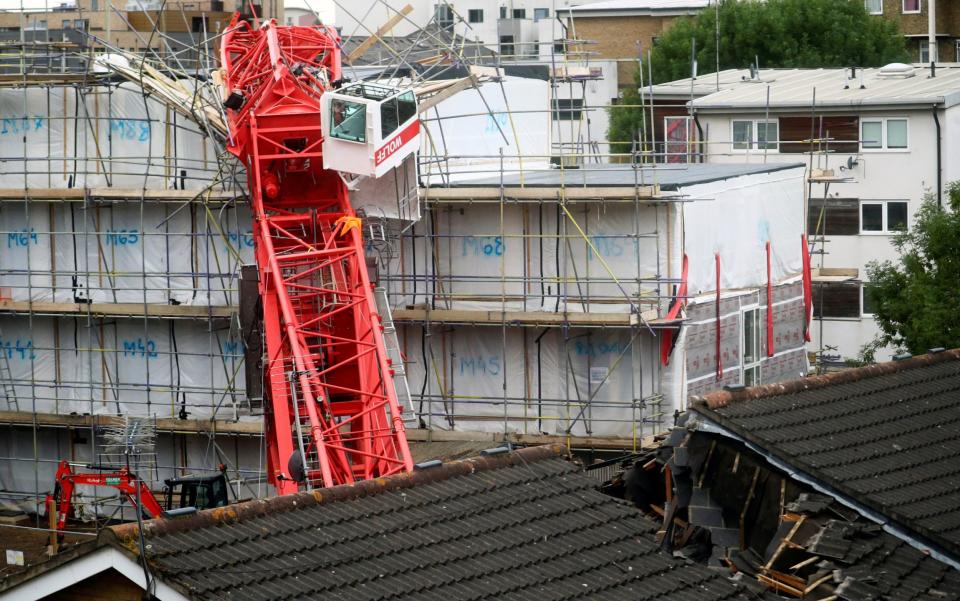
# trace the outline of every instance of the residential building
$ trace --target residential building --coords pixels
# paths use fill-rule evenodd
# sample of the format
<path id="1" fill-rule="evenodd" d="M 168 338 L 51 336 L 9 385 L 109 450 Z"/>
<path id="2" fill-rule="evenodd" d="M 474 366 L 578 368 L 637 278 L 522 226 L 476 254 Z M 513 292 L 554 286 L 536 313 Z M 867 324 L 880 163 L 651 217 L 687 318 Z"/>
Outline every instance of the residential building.
<path id="1" fill-rule="evenodd" d="M 953 0 L 864 0 L 865 6 L 869 14 L 894 21 L 907 39 L 907 48 L 913 62 L 930 63 L 929 44 L 928 38 L 930 22 L 929 17 L 930 2 L 935 3 L 935 29 L 937 48 L 934 61 L 943 62 L 960 62 L 960 5 Z"/>
<path id="2" fill-rule="evenodd" d="M 37 59 L 36 71 L 56 70 L 71 59 L 77 48 L 102 48 L 106 45 L 131 52 L 152 50 L 155 57 L 168 57 L 179 62 L 178 67 L 195 66 L 197 55 L 195 48 L 205 35 L 211 40 L 211 51 L 215 50 L 215 40 L 231 20 L 236 10 L 246 14 L 252 8 L 261 17 L 283 16 L 282 0 L 262 0 L 252 4 L 238 0 L 178 0 L 166 2 L 155 0 L 78 0 L 63 3 L 48 10 L 0 11 L 0 43 L 29 43 L 33 55 L 40 55 L 37 45 L 66 43 L 70 46 L 54 46 L 59 52 L 46 52 Z M 3 62 L 21 68 L 20 57 L 8 53 Z"/>
<path id="3" fill-rule="evenodd" d="M 960 99 L 960 67 L 939 67 L 933 77 L 929 69 L 906 65 L 892 65 L 879 69 L 813 69 L 733 70 L 700 76 L 692 85 L 689 79 L 654 87 L 655 104 L 678 108 L 686 95 L 691 139 L 700 141 L 689 156 L 709 162 L 764 163 L 804 161 L 808 163 L 807 233 L 812 247 L 816 282 L 811 350 L 820 351 L 827 362 L 856 357 L 864 345 L 873 341 L 879 332 L 863 289 L 867 284 L 865 266 L 872 261 L 897 260 L 898 254 L 892 243 L 894 234 L 910 226 L 925 193 L 941 200 L 947 183 L 960 178 L 960 134 L 957 130 Z M 883 349 L 879 356 L 889 358 L 895 349 Z"/>
<path id="4" fill-rule="evenodd" d="M 655 45 L 658 39 L 676 19 L 695 15 L 712 4 L 711 0 L 608 0 L 594 3 L 582 3 L 563 9 L 558 9 L 558 16 L 568 24 L 568 36 L 573 39 L 584 40 L 585 44 L 572 44 L 573 48 L 594 57 L 618 61 L 618 80 L 620 88 L 632 87 L 639 58 Z"/>

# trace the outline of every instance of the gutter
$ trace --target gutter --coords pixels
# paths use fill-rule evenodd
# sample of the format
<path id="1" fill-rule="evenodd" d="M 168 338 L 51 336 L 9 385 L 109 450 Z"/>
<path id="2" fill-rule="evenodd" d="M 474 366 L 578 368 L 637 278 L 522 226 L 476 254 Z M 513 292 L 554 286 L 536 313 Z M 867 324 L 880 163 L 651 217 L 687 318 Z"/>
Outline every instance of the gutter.
<path id="1" fill-rule="evenodd" d="M 894 107 L 901 108 L 906 107 L 925 108 L 932 104 L 936 106 L 946 106 L 945 98 L 941 96 L 925 98 L 874 100 L 866 99 L 841 102 L 826 102 L 816 104 L 816 110 L 843 110 L 868 108 L 878 110 L 888 107 Z M 705 103 L 699 105 L 694 100 L 693 107 L 697 110 L 704 112 L 716 112 L 765 110 L 766 104 L 758 102 Z M 775 103 L 771 108 L 776 110 L 791 109 L 809 112 L 811 106 L 809 102 L 797 101 Z"/>
<path id="2" fill-rule="evenodd" d="M 883 530 L 907 544 L 956 570 L 960 570 L 960 562 L 943 549 L 920 538 L 894 522 L 887 516 L 868 507 L 808 474 L 797 469 L 755 444 L 725 427 L 701 412 L 694 409 L 695 419 L 687 423 L 688 428 L 695 431 L 723 436 L 741 443 L 772 466 L 788 475 L 793 479 L 809 486 L 821 493 L 833 498 L 845 506 L 855 511 L 864 517 L 882 526 Z"/>
<path id="3" fill-rule="evenodd" d="M 932 114 L 936 130 L 936 154 L 937 184 L 937 207 L 942 210 L 943 185 L 942 178 L 943 173 L 942 166 L 942 131 L 938 113 L 938 105 L 932 106 Z"/>

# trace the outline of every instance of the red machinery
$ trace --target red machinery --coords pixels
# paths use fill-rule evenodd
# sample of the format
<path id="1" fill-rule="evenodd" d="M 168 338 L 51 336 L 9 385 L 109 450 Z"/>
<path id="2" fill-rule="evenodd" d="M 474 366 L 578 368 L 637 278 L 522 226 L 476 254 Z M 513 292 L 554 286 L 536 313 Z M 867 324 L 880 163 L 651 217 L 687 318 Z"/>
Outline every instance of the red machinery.
<path id="1" fill-rule="evenodd" d="M 366 269 L 360 225 L 348 199 L 348 192 L 339 172 L 323 168 L 321 97 L 338 86 L 341 79 L 340 39 L 336 32 L 322 26 L 279 26 L 271 19 L 256 27 L 235 17 L 224 35 L 221 48 L 230 136 L 229 150 L 245 163 L 255 224 L 254 231 L 267 357 L 264 365 L 267 405 L 268 477 L 281 495 L 296 492 L 301 481 L 309 488 L 330 486 L 412 470 L 412 461 L 382 333 L 383 327 Z"/>
<path id="2" fill-rule="evenodd" d="M 46 507 L 49 512 L 56 512 L 56 530 L 63 531 L 73 509 L 73 497 L 76 486 L 81 485 L 115 488 L 135 507 L 140 507 L 151 517 L 158 517 L 166 511 L 178 508 L 192 507 L 206 509 L 223 506 L 229 503 L 227 482 L 224 473 L 226 467 L 222 466 L 220 473 L 213 476 L 189 476 L 165 480 L 165 505 L 161 505 L 144 481 L 124 467 L 92 466 L 87 468 L 101 470 L 96 473 L 74 473 L 68 461 L 61 461 L 57 471 L 54 492 L 46 497 Z"/>

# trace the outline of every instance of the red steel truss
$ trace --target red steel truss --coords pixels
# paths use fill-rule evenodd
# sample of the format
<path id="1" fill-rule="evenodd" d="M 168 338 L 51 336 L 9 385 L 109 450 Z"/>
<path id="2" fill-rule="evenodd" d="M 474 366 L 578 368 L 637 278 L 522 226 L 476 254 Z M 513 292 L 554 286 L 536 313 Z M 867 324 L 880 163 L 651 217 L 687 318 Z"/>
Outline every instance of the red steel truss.
<path id="1" fill-rule="evenodd" d="M 365 262 L 360 228 L 339 173 L 322 169 L 320 96 L 342 77 L 338 33 L 321 26 L 278 26 L 273 19 L 256 28 L 235 17 L 223 38 L 221 50 L 230 130 L 229 150 L 246 164 L 252 210 L 267 354 L 264 370 L 266 380 L 268 461 L 269 478 L 281 495 L 298 491 L 293 458 L 302 456 L 305 482 L 310 488 L 330 486 L 412 470 L 412 461 L 382 334 L 382 327 Z"/>

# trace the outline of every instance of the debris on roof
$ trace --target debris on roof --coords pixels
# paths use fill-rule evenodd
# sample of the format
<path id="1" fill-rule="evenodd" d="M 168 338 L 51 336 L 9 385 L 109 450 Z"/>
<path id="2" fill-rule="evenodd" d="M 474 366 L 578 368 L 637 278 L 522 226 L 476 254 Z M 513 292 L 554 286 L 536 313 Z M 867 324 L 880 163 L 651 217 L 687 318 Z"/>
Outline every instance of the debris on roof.
<path id="1" fill-rule="evenodd" d="M 960 561 L 960 353 L 958 349 L 778 384 L 737 391 L 722 391 L 692 401 L 693 410 L 834 490 L 884 516 Z"/>

